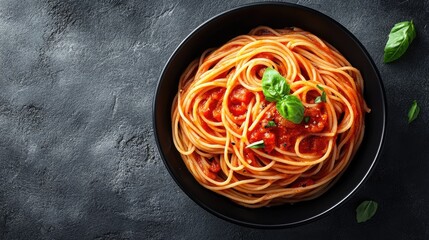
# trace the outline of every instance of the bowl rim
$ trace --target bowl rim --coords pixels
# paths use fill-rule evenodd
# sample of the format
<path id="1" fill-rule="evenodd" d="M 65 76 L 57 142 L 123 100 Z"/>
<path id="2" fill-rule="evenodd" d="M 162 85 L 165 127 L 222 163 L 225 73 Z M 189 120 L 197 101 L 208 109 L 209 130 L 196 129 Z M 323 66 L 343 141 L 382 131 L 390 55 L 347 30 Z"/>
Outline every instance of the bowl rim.
<path id="1" fill-rule="evenodd" d="M 325 14 L 312 8 L 295 3 L 267 1 L 268 2 L 257 2 L 244 4 L 222 11 L 206 20 L 193 29 L 178 45 L 169 57 L 165 64 L 157 81 L 155 94 L 153 95 L 152 112 L 152 120 L 154 131 L 154 136 L 158 151 L 169 174 L 180 188 L 191 200 L 210 213 L 220 218 L 242 226 L 257 228 L 281 228 L 297 226 L 314 221 L 326 215 L 336 209 L 350 198 L 361 186 L 368 178 L 378 161 L 383 150 L 386 137 L 387 121 L 387 104 L 385 88 L 379 71 L 371 56 L 361 42 L 346 28 L 336 20 Z M 157 131 L 158 127 L 156 114 L 157 104 L 157 96 L 159 95 L 161 82 L 167 70 L 173 62 L 173 61 L 185 44 L 207 25 L 228 14 L 232 14 L 237 11 L 242 11 L 243 9 L 269 5 L 285 6 L 292 8 L 301 9 L 312 14 L 318 15 L 324 18 L 342 30 L 350 39 L 354 41 L 361 51 L 372 68 L 377 78 L 377 83 L 381 91 L 381 96 L 379 96 L 381 103 L 382 116 L 380 140 L 372 160 L 365 173 L 353 188 L 345 195 L 330 207 L 308 218 L 293 222 L 277 224 L 262 224 L 246 222 L 232 218 L 216 211 L 207 206 L 204 202 L 199 199 L 192 196 L 187 192 L 182 184 L 177 178 L 170 167 L 167 158 L 161 148 L 161 140 L 158 136 Z M 340 178 L 337 177 L 334 182 Z"/>

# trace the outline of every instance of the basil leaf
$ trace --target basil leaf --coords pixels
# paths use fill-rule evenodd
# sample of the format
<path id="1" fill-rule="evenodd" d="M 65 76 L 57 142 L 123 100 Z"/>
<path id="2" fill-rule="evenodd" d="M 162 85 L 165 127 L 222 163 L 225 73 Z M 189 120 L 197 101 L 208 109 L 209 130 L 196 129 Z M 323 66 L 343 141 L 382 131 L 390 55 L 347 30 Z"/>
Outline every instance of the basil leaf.
<path id="1" fill-rule="evenodd" d="M 319 97 L 316 97 L 315 101 L 316 105 L 317 103 L 321 103 L 322 101 L 321 96 L 317 96 Z"/>
<path id="2" fill-rule="evenodd" d="M 266 68 L 262 80 L 262 89 L 266 100 L 272 102 L 277 102 L 276 107 L 280 114 L 285 118 L 293 123 L 298 124 L 303 120 L 304 114 L 304 107 L 300 99 L 293 95 L 289 95 L 290 93 L 290 87 L 286 81 L 286 79 L 281 76 L 279 72 L 271 68 Z"/>
<path id="3" fill-rule="evenodd" d="M 378 207 L 378 203 L 374 201 L 368 200 L 370 201 L 366 200 L 368 201 L 364 201 L 357 207 L 356 212 L 356 219 L 358 223 L 366 222 L 366 221 L 370 219 L 374 216 L 376 212 Z"/>
<path id="4" fill-rule="evenodd" d="M 286 81 L 287 80 L 283 77 L 282 77 L 280 73 L 275 70 L 271 68 L 266 68 L 263 75 L 262 82 L 262 89 L 266 100 L 272 102 L 281 100 L 284 95 L 288 95 L 290 92 L 290 87 Z"/>
<path id="5" fill-rule="evenodd" d="M 388 40 L 385 46 L 384 51 L 384 62 L 386 63 L 391 62 L 398 59 L 405 53 L 409 46 L 416 36 L 416 32 L 412 19 L 411 21 L 407 21 L 396 23 L 389 33 Z"/>
<path id="6" fill-rule="evenodd" d="M 259 148 L 265 148 L 265 145 L 263 140 L 259 140 L 261 141 L 254 142 L 250 144 L 247 146 L 245 147 L 248 148 L 256 149 Z"/>
<path id="7" fill-rule="evenodd" d="M 326 91 L 325 93 L 324 88 L 319 85 L 317 85 L 317 89 L 318 88 L 323 91 L 322 92 L 321 96 L 316 97 L 315 102 L 316 103 L 326 102 Z"/>
<path id="8" fill-rule="evenodd" d="M 285 95 L 281 100 L 276 103 L 276 107 L 278 111 L 283 117 L 292 122 L 296 124 L 297 124 L 301 123 L 304 117 L 304 110 L 305 110 L 303 105 L 299 98 L 293 95 Z"/>
<path id="9" fill-rule="evenodd" d="M 410 109 L 409 108 L 408 117 L 408 123 L 410 123 L 416 119 L 420 111 L 420 108 L 417 103 L 416 100 L 414 100 Z"/>
<path id="10" fill-rule="evenodd" d="M 269 127 L 273 127 L 277 126 L 275 122 L 271 120 L 272 121 L 270 121 L 263 127 L 267 128 Z"/>
<path id="11" fill-rule="evenodd" d="M 310 121 L 310 116 L 305 116 L 304 118 L 304 122 L 307 123 Z"/>

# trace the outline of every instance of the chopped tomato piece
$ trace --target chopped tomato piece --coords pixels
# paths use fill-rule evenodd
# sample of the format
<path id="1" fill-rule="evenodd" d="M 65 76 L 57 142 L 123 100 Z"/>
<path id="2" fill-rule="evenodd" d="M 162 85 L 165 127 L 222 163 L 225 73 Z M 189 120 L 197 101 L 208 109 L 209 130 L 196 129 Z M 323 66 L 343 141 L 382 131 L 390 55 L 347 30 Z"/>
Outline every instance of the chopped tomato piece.
<path id="1" fill-rule="evenodd" d="M 244 155 L 245 159 L 247 162 L 248 163 L 252 166 L 257 167 L 258 164 L 257 164 L 255 156 L 252 150 L 248 149 L 244 149 Z"/>
<path id="2" fill-rule="evenodd" d="M 219 122 L 221 121 L 221 115 L 222 107 L 222 103 L 223 102 L 219 101 L 218 100 L 216 108 L 213 110 L 212 115 L 215 120 Z"/>
<path id="3" fill-rule="evenodd" d="M 230 110 L 233 115 L 237 116 L 245 114 L 247 112 L 247 108 L 245 104 L 243 103 L 239 104 L 234 104 L 230 105 Z"/>
<path id="4" fill-rule="evenodd" d="M 199 112 L 207 118 L 207 119 L 217 121 L 221 121 L 221 113 L 222 101 L 225 90 L 224 88 L 219 88 L 206 92 L 204 95 L 205 101 L 203 101 L 201 105 L 199 107 Z"/>
<path id="5" fill-rule="evenodd" d="M 300 147 L 300 151 L 303 153 L 316 153 L 320 155 L 324 152 L 323 151 L 327 146 L 327 141 L 324 137 L 314 136 L 309 136 L 302 140 L 299 147 Z"/>
<path id="6" fill-rule="evenodd" d="M 246 105 L 248 105 L 251 100 L 253 95 L 250 91 L 245 88 L 241 86 L 240 86 L 238 87 L 237 87 L 231 92 L 230 97 L 230 102 L 234 104 L 239 104 L 243 103 Z"/>
<path id="7" fill-rule="evenodd" d="M 268 153 L 269 153 L 274 149 L 276 145 L 276 141 L 275 139 L 276 137 L 274 133 L 270 132 L 265 132 L 263 138 L 265 147 L 264 150 Z"/>
<path id="8" fill-rule="evenodd" d="M 214 179 L 212 180 L 216 179 L 216 175 L 217 176 L 215 173 L 208 171 L 203 172 L 211 179 Z"/>
<path id="9" fill-rule="evenodd" d="M 215 173 L 219 172 L 221 168 L 220 167 L 219 161 L 217 159 L 213 159 L 210 166 L 209 170 L 214 173 Z"/>
<path id="10" fill-rule="evenodd" d="M 308 131 L 311 132 L 315 133 L 323 131 L 326 125 L 327 125 L 328 117 L 326 111 L 323 110 L 323 106 L 322 108 L 318 107 L 312 107 L 314 108 L 310 108 L 306 109 L 304 115 L 309 117 L 309 119 L 307 125 Z"/>

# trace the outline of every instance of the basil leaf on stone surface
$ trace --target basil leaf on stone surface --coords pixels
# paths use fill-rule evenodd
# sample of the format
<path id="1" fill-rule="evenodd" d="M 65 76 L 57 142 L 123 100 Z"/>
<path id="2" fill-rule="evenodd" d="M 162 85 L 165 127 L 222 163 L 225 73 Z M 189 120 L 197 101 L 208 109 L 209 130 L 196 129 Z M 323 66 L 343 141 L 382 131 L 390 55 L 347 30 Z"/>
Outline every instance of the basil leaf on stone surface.
<path id="1" fill-rule="evenodd" d="M 259 140 L 261 141 L 257 141 L 250 144 L 245 147 L 247 148 L 257 149 L 260 148 L 265 148 L 265 145 L 263 140 Z"/>
<path id="2" fill-rule="evenodd" d="M 262 82 L 262 87 L 264 96 L 267 101 L 273 102 L 281 100 L 281 99 L 284 95 L 288 95 L 290 92 L 290 87 L 285 78 L 277 71 L 271 68 L 266 68 L 263 75 Z"/>
<path id="3" fill-rule="evenodd" d="M 356 212 L 356 219 L 358 223 L 366 222 L 366 221 L 370 219 L 374 216 L 376 212 L 378 207 L 378 203 L 374 201 L 370 200 L 366 200 L 368 201 L 364 201 L 357 207 Z"/>
<path id="4" fill-rule="evenodd" d="M 385 46 L 384 51 L 384 63 L 388 63 L 398 59 L 405 53 L 409 46 L 416 36 L 416 32 L 414 24 L 412 20 L 410 21 L 405 21 L 396 23 L 389 33 L 388 40 Z"/>
<path id="5" fill-rule="evenodd" d="M 297 124 L 301 123 L 304 117 L 304 113 L 305 109 L 302 103 L 299 98 L 293 95 L 287 95 L 275 104 L 278 111 L 283 117 L 292 122 L 296 124 Z"/>
<path id="6" fill-rule="evenodd" d="M 410 123 L 416 119 L 419 114 L 420 110 L 420 107 L 418 105 L 416 100 L 414 100 L 411 107 L 410 108 L 408 114 L 408 123 Z"/>

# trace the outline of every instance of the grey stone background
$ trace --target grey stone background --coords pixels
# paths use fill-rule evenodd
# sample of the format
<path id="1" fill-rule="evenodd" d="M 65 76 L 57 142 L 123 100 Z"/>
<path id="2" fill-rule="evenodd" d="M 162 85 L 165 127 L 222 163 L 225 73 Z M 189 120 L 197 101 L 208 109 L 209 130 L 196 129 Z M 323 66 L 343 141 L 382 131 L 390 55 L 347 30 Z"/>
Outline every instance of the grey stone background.
<path id="1" fill-rule="evenodd" d="M 152 101 L 157 80 L 166 61 L 181 41 L 195 28 L 206 20 L 225 10 L 253 1 L 246 0 L 186 1 L 131 1 L 107 0 L 103 1 L 17 0 L 0 0 L 0 239 L 429 239 L 429 149 L 428 145 L 429 99 L 429 36 L 427 26 L 429 19 L 429 1 L 371 1 L 339 1 L 303 0 L 298 3 L 318 10 L 337 20 L 353 33 L 366 47 L 380 71 L 386 90 L 388 102 L 388 132 L 383 153 L 372 175 L 353 197 L 326 217 L 303 226 L 280 230 L 263 230 L 241 227 L 222 220 L 206 212 L 187 197 L 177 186 L 167 172 L 157 152 L 152 129 Z M 398 21 L 414 19 L 418 36 L 404 57 L 392 64 L 382 64 L 383 49 L 391 27 Z M 372 199 L 379 202 L 379 209 L 374 218 L 364 224 L 356 224 L 355 209 L 361 200 Z M 415 98 L 422 108 L 419 118 L 411 124 L 407 124 L 407 110 Z"/>

